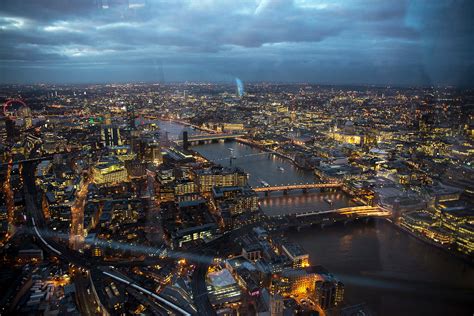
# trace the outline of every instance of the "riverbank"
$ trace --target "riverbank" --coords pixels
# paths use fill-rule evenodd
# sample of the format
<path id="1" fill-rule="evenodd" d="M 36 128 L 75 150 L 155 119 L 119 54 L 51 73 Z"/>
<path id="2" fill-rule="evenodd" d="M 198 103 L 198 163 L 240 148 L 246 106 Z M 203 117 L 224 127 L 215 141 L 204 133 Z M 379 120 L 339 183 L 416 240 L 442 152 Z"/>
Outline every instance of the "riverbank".
<path id="1" fill-rule="evenodd" d="M 245 144 L 249 146 L 275 155 L 281 158 L 286 159 L 291 162 L 296 166 L 304 170 L 312 170 L 311 168 L 307 168 L 297 163 L 295 159 L 289 156 L 274 150 L 269 149 L 251 140 L 241 137 L 234 139 L 240 143 Z M 186 126 L 197 130 L 206 132 L 214 134 L 218 133 L 216 131 L 198 126 L 187 122 L 175 119 L 169 119 L 171 118 L 165 119 L 163 117 L 162 121 L 167 121 Z"/>
<path id="2" fill-rule="evenodd" d="M 419 241 L 394 227 L 389 221 L 379 219 L 366 223 L 362 221 L 351 223 L 345 226 L 341 224 L 325 228 L 300 231 L 292 230 L 284 233 L 290 240 L 301 245 L 313 261 L 310 263 L 324 266 L 345 284 L 345 302 L 349 305 L 365 301 L 374 314 L 387 316 L 406 315 L 470 315 L 472 305 L 471 300 L 473 291 L 474 271 L 472 267 L 442 251 L 433 250 L 431 246 Z"/>
<path id="3" fill-rule="evenodd" d="M 217 132 L 213 130 L 205 128 L 183 121 L 169 118 L 170 119 L 160 119 L 163 121 L 169 121 L 178 124 L 184 125 L 200 131 L 204 131 L 209 133 L 216 134 Z"/>
<path id="4" fill-rule="evenodd" d="M 323 200 L 314 198 L 308 198 L 307 196 L 299 197 L 279 197 L 275 200 L 274 198 L 266 202 L 266 213 L 269 208 L 278 208 L 284 210 L 288 208 L 294 208 L 296 203 L 298 205 L 302 203 L 307 205 L 317 203 L 323 203 Z M 395 222 L 391 222 L 397 229 L 403 231 L 404 234 L 407 234 L 427 244 L 431 247 L 435 247 L 466 262 L 472 264 L 473 260 L 468 256 L 455 251 L 452 249 L 448 249 L 444 246 L 436 243 L 424 237 L 401 226 Z M 292 157 L 267 148 L 247 138 L 240 137 L 236 139 L 237 143 L 244 145 L 262 152 L 271 154 L 287 161 L 299 169 L 303 170 L 305 169 L 298 165 Z M 268 178 L 265 179 L 261 171 L 263 166 L 257 166 L 257 167 L 246 165 L 244 169 L 251 168 L 245 172 L 256 173 L 260 173 L 257 177 L 257 181 L 264 179 L 268 182 Z M 192 150 L 198 156 L 211 162 L 216 159 L 206 156 L 199 152 L 198 148 Z M 172 120 L 171 121 L 177 124 L 190 126 L 180 121 Z M 276 173 L 272 176 L 279 176 L 281 173 Z M 344 190 L 342 191 L 352 197 L 349 193 Z M 294 199 L 288 202 L 287 199 Z M 364 201 L 357 200 L 359 203 Z M 261 200 L 266 201 L 263 197 Z"/>
<path id="5" fill-rule="evenodd" d="M 250 140 L 244 138 L 238 137 L 240 138 L 236 138 L 236 141 L 250 146 L 261 150 L 275 155 L 281 158 L 286 159 L 290 161 L 296 166 L 304 170 L 313 170 L 309 168 L 306 168 L 297 163 L 295 159 L 291 158 L 291 157 L 278 152 L 274 150 L 269 149 L 265 147 Z"/>
<path id="6" fill-rule="evenodd" d="M 418 240 L 431 246 L 441 250 L 446 253 L 459 259 L 469 264 L 474 266 L 474 258 L 463 253 L 461 253 L 455 250 L 450 248 L 446 248 L 446 247 L 427 238 L 407 228 L 400 225 L 392 220 L 386 219 L 394 226 L 401 231 Z"/>
<path id="7" fill-rule="evenodd" d="M 288 239 L 302 246 L 309 255 L 312 264 L 324 266 L 345 283 L 345 303 L 350 304 L 364 301 L 376 314 L 385 316 L 408 315 L 469 315 L 474 281 L 474 270 L 471 266 L 443 251 L 434 250 L 431 245 L 417 240 L 406 232 L 397 229 L 385 221 L 369 220 L 367 224 L 363 221 L 337 225 L 321 230 L 317 228 L 302 231 L 292 230 L 284 232 Z M 241 168 L 250 175 L 248 180 L 251 185 L 259 186 L 262 179 L 272 185 L 292 183 L 307 183 L 315 180 L 314 172 L 305 171 L 298 167 L 290 160 L 280 156 L 268 155 L 268 150 L 246 142 L 223 142 L 206 144 L 190 148 L 210 161 L 229 165 L 230 149 L 238 159 L 232 161 L 232 165 Z M 299 210 L 303 211 L 327 208 L 324 196 L 345 207 L 349 200 L 345 192 L 334 192 L 301 194 L 297 192 L 286 195 L 276 193 L 261 201 L 260 207 L 266 215 L 282 214 Z M 183 133 L 184 125 L 171 122 L 164 124 L 176 135 Z M 285 168 L 284 172 L 280 171 L 280 167 Z"/>

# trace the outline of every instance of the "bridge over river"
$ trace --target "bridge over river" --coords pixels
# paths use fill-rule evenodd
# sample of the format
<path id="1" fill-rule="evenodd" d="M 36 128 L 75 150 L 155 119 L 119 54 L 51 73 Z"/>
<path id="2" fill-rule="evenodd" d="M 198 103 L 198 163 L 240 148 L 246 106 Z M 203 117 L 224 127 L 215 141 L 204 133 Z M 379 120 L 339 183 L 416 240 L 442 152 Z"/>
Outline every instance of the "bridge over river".
<path id="1" fill-rule="evenodd" d="M 252 189 L 256 192 L 264 192 L 267 196 L 270 192 L 281 191 L 285 194 L 291 190 L 301 190 L 305 193 L 311 189 L 339 189 L 342 187 L 342 183 L 309 183 L 303 184 L 293 184 L 283 185 L 269 186 L 271 185 L 260 187 L 255 187 Z"/>
<path id="2" fill-rule="evenodd" d="M 345 223 L 360 219 L 381 218 L 388 218 L 391 216 L 391 212 L 376 206 L 355 206 L 353 207 L 347 207 L 325 211 L 318 211 L 318 210 L 281 215 L 269 216 L 270 223 L 277 229 L 284 229 L 295 228 L 299 229 L 312 226 L 317 226 L 324 227 L 339 222 Z"/>
<path id="3" fill-rule="evenodd" d="M 206 143 L 222 141 L 229 140 L 233 140 L 240 137 L 245 136 L 242 134 L 202 134 L 200 135 L 192 136 L 188 138 L 188 143 L 191 145 L 206 144 Z M 177 145 L 181 145 L 183 144 L 183 140 L 182 139 L 178 139 L 174 141 Z"/>

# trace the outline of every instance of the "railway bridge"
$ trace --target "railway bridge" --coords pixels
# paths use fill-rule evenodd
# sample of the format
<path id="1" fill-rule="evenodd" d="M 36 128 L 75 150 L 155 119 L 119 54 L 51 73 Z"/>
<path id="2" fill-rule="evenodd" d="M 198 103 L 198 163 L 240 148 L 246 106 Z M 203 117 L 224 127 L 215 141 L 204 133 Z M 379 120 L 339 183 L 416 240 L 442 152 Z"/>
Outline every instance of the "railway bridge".
<path id="1" fill-rule="evenodd" d="M 305 184 L 291 184 L 285 185 L 269 186 L 271 185 L 260 187 L 256 187 L 252 189 L 256 192 L 263 192 L 267 195 L 272 192 L 282 191 L 285 195 L 291 190 L 301 190 L 305 193 L 311 189 L 339 189 L 342 187 L 342 183 L 307 183 Z"/>
<path id="2" fill-rule="evenodd" d="M 392 215 L 390 211 L 381 208 L 377 206 L 354 206 L 352 207 L 347 207 L 324 211 L 316 210 L 287 214 L 283 215 L 269 216 L 269 220 L 272 226 L 276 229 L 284 229 L 295 228 L 299 230 L 306 227 L 316 226 L 323 227 L 331 225 L 340 222 L 346 223 L 361 219 L 368 220 L 372 218 L 388 218 Z"/>

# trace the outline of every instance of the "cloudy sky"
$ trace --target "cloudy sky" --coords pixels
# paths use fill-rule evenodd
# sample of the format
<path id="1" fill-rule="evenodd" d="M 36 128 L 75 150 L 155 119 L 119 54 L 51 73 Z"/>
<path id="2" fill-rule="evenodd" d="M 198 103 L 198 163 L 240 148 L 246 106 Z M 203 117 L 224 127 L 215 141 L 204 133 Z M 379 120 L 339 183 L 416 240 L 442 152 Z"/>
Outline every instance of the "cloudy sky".
<path id="1" fill-rule="evenodd" d="M 463 0 L 217 0 L 0 0 L 0 82 L 7 83 L 40 82 L 71 83 L 147 81 L 152 82 L 195 81 L 232 81 L 236 76 L 245 81 L 306 82 L 334 84 L 472 85 L 474 77 L 474 1 Z"/>

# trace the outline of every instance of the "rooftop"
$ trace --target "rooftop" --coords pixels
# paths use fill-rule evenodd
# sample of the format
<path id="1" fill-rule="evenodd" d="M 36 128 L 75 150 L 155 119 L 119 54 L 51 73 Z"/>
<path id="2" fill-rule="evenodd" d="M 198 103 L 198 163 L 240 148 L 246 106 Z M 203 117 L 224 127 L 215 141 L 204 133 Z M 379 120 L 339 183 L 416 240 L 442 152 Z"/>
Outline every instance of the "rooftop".
<path id="1" fill-rule="evenodd" d="M 208 276 L 211 282 L 214 287 L 225 287 L 234 285 L 236 282 L 235 280 L 228 269 L 222 269 L 222 270 L 214 272 L 209 273 Z"/>

